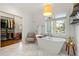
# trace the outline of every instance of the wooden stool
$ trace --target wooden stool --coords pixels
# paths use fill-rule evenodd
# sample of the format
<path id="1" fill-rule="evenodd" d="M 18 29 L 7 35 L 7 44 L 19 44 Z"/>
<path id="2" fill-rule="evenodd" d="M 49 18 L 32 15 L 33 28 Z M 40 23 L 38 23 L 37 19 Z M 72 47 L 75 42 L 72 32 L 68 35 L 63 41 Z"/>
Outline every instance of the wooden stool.
<path id="1" fill-rule="evenodd" d="M 73 54 L 75 55 L 75 44 L 72 42 L 66 42 L 66 50 L 69 56 L 70 54 L 70 50 L 73 50 Z"/>

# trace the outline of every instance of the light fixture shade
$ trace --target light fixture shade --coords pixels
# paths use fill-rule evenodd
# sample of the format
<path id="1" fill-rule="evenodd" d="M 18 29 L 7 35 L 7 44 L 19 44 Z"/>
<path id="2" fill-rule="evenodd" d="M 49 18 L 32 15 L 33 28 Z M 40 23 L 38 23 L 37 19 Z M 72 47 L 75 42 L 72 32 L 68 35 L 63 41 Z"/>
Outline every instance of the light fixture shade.
<path id="1" fill-rule="evenodd" d="M 43 8 L 43 15 L 46 16 L 51 16 L 52 14 L 52 5 L 50 4 L 45 4 Z"/>

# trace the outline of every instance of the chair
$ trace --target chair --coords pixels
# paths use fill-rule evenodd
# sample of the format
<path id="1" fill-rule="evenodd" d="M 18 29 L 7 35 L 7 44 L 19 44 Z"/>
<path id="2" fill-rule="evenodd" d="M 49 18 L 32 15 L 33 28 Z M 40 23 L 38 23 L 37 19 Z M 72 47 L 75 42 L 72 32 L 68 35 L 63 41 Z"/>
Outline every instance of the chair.
<path id="1" fill-rule="evenodd" d="M 30 42 L 35 42 L 36 41 L 36 37 L 35 33 L 31 32 L 30 31 L 27 35 L 27 41 Z"/>

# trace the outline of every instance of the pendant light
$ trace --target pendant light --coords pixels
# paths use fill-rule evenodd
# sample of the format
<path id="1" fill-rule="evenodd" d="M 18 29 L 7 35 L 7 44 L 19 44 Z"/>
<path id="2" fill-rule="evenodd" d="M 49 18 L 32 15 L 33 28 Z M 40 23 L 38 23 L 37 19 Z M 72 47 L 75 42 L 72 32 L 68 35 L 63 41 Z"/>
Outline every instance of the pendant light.
<path id="1" fill-rule="evenodd" d="M 44 4 L 43 9 L 43 15 L 46 16 L 51 16 L 52 14 L 52 5 L 50 4 Z"/>

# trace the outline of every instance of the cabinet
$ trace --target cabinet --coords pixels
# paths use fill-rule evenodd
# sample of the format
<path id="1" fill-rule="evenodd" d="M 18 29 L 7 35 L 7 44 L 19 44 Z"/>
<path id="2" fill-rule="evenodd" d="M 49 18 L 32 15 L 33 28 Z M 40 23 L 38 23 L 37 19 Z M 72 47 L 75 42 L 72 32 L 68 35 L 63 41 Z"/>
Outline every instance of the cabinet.
<path id="1" fill-rule="evenodd" d="M 6 10 L 6 12 L 1 10 L 0 13 L 0 37 L 1 41 L 0 44 L 1 42 L 1 47 L 2 47 L 14 44 L 20 41 L 20 39 L 16 39 L 15 36 L 16 38 L 15 34 L 18 32 L 20 32 L 20 24 L 22 24 L 22 17 L 14 14 L 8 13 Z"/>
<path id="2" fill-rule="evenodd" d="M 1 34 L 1 40 L 13 39 L 14 37 L 14 32 L 15 28 L 14 30 L 15 26 L 14 19 L 12 18 L 7 17 L 3 16 L 0 16 L 0 22 L 1 26 L 0 30 Z"/>
<path id="3" fill-rule="evenodd" d="M 9 40 L 14 39 L 15 29 L 15 25 L 14 18 L 7 17 L 3 16 L 0 16 L 0 30 L 1 42 L 1 48 L 3 44 L 4 46 L 5 43 L 8 44 L 6 42 L 8 41 L 9 43 Z M 3 43 L 3 42 L 4 42 L 4 43 Z"/>

